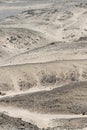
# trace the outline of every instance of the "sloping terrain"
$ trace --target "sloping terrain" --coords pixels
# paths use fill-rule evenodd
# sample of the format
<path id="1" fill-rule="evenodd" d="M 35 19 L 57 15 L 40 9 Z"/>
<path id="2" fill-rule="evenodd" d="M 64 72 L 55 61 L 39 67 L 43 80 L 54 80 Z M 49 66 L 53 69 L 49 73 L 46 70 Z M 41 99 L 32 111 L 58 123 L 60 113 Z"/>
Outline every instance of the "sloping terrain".
<path id="1" fill-rule="evenodd" d="M 7 130 L 5 129 L 14 130 L 26 130 L 24 129 L 29 130 L 33 130 L 31 129 L 36 130 L 40 130 L 43 128 L 38 128 L 37 126 L 27 122 L 23 121 L 19 118 L 16 118 L 10 117 L 7 115 L 2 113 L 1 115 L 0 113 L 0 130 Z M 57 120 L 55 121 L 54 119 L 54 125 L 56 122 L 59 123 L 61 126 L 61 129 L 60 130 L 63 130 L 64 128 L 69 129 L 75 129 L 79 128 L 79 130 L 81 130 L 85 125 L 86 127 L 86 122 L 85 121 L 87 118 L 83 118 L 77 119 L 79 118 L 75 119 L 71 119 L 67 120 L 69 119 L 64 120 L 64 119 Z M 44 130 L 54 130 L 58 129 L 59 130 L 59 128 L 60 126 L 56 126 L 53 128 L 44 128 Z M 85 129 L 84 129 L 82 130 L 87 130 Z"/>
<path id="2" fill-rule="evenodd" d="M 1 28 L 0 31 L 0 63 L 1 61 L 0 65 L 1 63 L 3 66 L 4 59 L 5 61 L 14 56 L 19 55 L 21 54 L 19 53 L 23 53 L 30 50 L 40 47 L 47 44 L 48 42 L 49 44 L 49 40 L 45 37 L 45 35 L 36 31 L 26 29 L 22 28 L 21 29 L 19 28 L 20 29 L 16 28 Z"/>
<path id="3" fill-rule="evenodd" d="M 4 47 L 16 49 L 24 49 L 22 50 L 26 49 L 30 49 L 35 48 L 35 44 L 37 49 L 39 47 L 40 47 L 41 44 L 46 44 L 47 41 L 45 40 L 47 40 L 43 34 L 36 31 L 26 29 L 22 28 L 23 29 L 17 28 L 4 28 L 0 29 L 0 41 L 2 46 Z"/>
<path id="4" fill-rule="evenodd" d="M 4 67 L 0 67 L 0 88 L 1 96 L 2 96 L 4 92 L 4 95 L 8 95 L 12 93 L 27 92 L 27 91 L 29 92 L 45 90 L 50 90 L 55 88 L 60 87 L 65 84 L 75 83 L 76 82 L 87 81 L 87 70 L 86 65 L 87 67 L 87 61 L 85 60 L 81 61 L 83 62 L 79 61 L 65 61 L 55 62 L 39 64 L 32 64 L 8 66 Z"/>
<path id="5" fill-rule="evenodd" d="M 23 12 L 16 15 L 10 16 L 1 20 L 0 23 L 0 27 L 2 28 L 3 27 L 5 29 L 1 29 L 1 34 L 1 38 L 3 41 L 1 40 L 1 49 L 2 47 L 1 52 L 6 53 L 1 60 L 2 62 L 3 60 L 3 64 L 15 64 L 33 63 L 37 63 L 61 60 L 86 59 L 87 55 L 87 23 L 87 5 L 86 1 L 70 1 L 64 2 L 66 1 L 57 2 L 59 1 L 49 3 L 49 5 L 42 8 L 42 6 L 37 8 L 33 7 L 28 10 L 24 11 Z M 17 49 L 12 56 L 10 50 L 15 51 L 13 50 Z M 5 55 L 9 55 L 7 57 L 4 61 L 4 56 L 6 57 Z M 5 34 L 4 38 L 3 38 L 2 33 Z M 7 51 L 4 52 L 3 48 Z M 7 54 L 9 50 L 10 54 Z"/>
<path id="6" fill-rule="evenodd" d="M 31 111 L 35 111 L 43 113 L 57 113 L 68 114 L 72 113 L 77 114 L 87 114 L 87 106 L 86 102 L 87 96 L 86 89 L 87 91 L 87 85 L 86 87 L 87 82 L 78 82 L 80 83 L 71 84 L 58 88 L 54 89 L 50 91 L 45 91 L 33 93 L 27 94 L 18 95 L 11 97 L 10 96 L 5 98 L 1 98 L 0 100 L 0 104 L 2 104 L 7 106 L 11 105 L 10 106 L 22 107 L 21 108 L 30 110 Z"/>
<path id="7" fill-rule="evenodd" d="M 40 7 L 36 9 L 32 8 L 19 14 L 15 16 L 9 17 L 5 19 L 4 19 L 0 22 L 2 27 L 8 27 L 9 25 L 12 27 L 21 27 L 19 28 L 23 27 L 39 31 L 44 33 L 48 36 L 50 36 L 50 39 L 58 41 L 62 41 L 69 42 L 76 41 L 82 39 L 80 40 L 85 40 L 87 41 L 86 37 L 87 35 L 87 24 L 86 26 L 87 18 L 86 20 L 87 15 L 86 8 L 87 10 L 87 5 L 86 1 L 82 1 L 78 0 L 80 1 L 57 1 L 53 3 L 52 3 L 47 6 L 43 8 L 40 8 Z"/>
<path id="8" fill-rule="evenodd" d="M 5 61 L 5 64 L 9 64 L 10 63 L 12 65 L 20 64 L 33 63 L 42 63 L 47 62 L 58 61 L 69 60 L 67 61 L 71 60 L 69 61 L 74 60 L 83 60 L 87 59 L 87 43 L 85 42 L 80 42 L 70 43 L 72 44 L 68 43 L 63 43 L 61 42 L 57 43 L 53 42 L 45 46 L 39 47 L 41 48 L 33 49 L 32 51 L 28 51 L 20 54 L 21 55 L 17 55 L 8 59 L 9 60 Z"/>
<path id="9" fill-rule="evenodd" d="M 7 130 L 5 129 L 14 130 L 26 130 L 24 129 L 29 130 L 38 130 L 39 128 L 38 127 L 33 125 L 30 123 L 25 122 L 23 121 L 19 118 L 13 118 L 1 113 L 0 114 L 0 130 Z"/>
<path id="10" fill-rule="evenodd" d="M 5 1 L 0 0 L 0 114 L 0 130 L 87 130 L 87 0 L 75 0 L 71 1 L 59 0 L 42 0 L 25 0 L 8 0 L 10 1 L 4 0 Z"/>

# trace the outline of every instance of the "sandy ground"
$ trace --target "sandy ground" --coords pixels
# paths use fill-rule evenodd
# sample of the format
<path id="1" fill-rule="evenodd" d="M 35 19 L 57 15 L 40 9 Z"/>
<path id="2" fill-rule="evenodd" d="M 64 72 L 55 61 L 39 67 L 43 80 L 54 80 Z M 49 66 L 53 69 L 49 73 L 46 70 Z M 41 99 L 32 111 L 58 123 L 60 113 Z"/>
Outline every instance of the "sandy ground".
<path id="1" fill-rule="evenodd" d="M 40 130 L 41 128 L 45 128 L 45 130 L 80 130 L 87 130 L 87 81 L 87 0 L 76 0 L 70 1 L 66 0 L 42 0 L 44 1 L 38 0 L 30 0 L 22 1 L 18 0 L 14 1 L 15 0 L 4 1 L 0 0 L 0 113 L 4 113 L 4 115 L 0 115 L 0 130 Z M 33 105 L 36 105 L 34 112 L 33 110 Z M 17 120 L 19 123 L 17 125 Z M 21 120 L 17 119 L 21 118 Z"/>
<path id="2" fill-rule="evenodd" d="M 83 115 L 85 116 L 81 115 L 65 115 L 67 114 L 63 115 L 65 114 L 61 115 L 63 114 L 57 114 L 59 115 L 55 114 L 57 115 L 51 114 L 39 114 L 34 112 L 30 112 L 26 110 L 13 107 L 6 107 L 8 108 L 0 106 L 0 112 L 1 112 L 12 117 L 18 118 L 22 118 L 23 121 L 29 122 L 36 125 L 40 128 L 42 128 L 53 127 L 52 122 L 52 120 L 57 119 L 57 120 L 60 119 L 69 119 L 82 118 L 86 118 L 87 116 L 87 115 Z"/>

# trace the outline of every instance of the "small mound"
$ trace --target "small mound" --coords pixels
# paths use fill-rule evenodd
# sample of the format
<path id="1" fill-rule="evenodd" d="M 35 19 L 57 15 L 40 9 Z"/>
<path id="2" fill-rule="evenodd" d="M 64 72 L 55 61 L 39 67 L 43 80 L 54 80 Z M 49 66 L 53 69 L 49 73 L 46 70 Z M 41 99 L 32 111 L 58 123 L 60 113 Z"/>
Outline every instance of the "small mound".
<path id="1" fill-rule="evenodd" d="M 11 48 L 16 49 L 25 49 L 29 50 L 33 48 L 36 48 L 44 44 L 45 42 L 45 45 L 48 41 L 42 33 L 31 30 L 26 29 L 22 28 L 4 28 L 0 29 L 0 41 L 1 39 L 0 43 L 1 43 L 3 47 L 11 49 Z"/>

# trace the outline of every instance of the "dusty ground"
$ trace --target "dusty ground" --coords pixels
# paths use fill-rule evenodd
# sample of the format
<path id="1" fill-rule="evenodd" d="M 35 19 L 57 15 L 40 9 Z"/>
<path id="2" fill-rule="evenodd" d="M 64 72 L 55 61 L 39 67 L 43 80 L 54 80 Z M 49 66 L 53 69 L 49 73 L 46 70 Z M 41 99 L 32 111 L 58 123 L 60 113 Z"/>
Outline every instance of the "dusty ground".
<path id="1" fill-rule="evenodd" d="M 9 117 L 9 116 L 4 114 L 0 114 L 0 130 L 4 130 L 8 129 L 11 130 L 42 130 L 42 128 L 38 128 L 37 126 L 32 124 L 33 123 L 30 123 L 23 121 L 19 118 L 17 118 Z M 54 126 L 56 127 L 52 128 L 44 128 L 44 130 L 57 130 L 55 129 L 60 130 L 60 126 L 61 128 L 61 130 L 68 129 L 66 130 L 71 129 L 77 130 L 78 127 L 79 129 L 80 130 L 85 126 L 87 126 L 86 119 L 87 121 L 87 118 L 79 118 L 81 119 L 77 118 L 75 119 L 59 119 L 59 120 L 57 119 L 52 121 Z M 82 129 L 85 130 L 87 129 Z"/>
<path id="2" fill-rule="evenodd" d="M 57 0 L 51 1 L 53 0 L 36 0 L 38 1 L 32 0 L 20 0 L 8 0 L 10 1 L 4 0 L 5 1 L 0 0 L 0 114 L 0 130 L 87 130 L 87 0 L 72 0 L 74 1 Z"/>
<path id="3" fill-rule="evenodd" d="M 19 107 L 30 110 L 31 111 L 35 111 L 43 113 L 59 113 L 65 114 L 63 113 L 70 114 L 87 114 L 87 106 L 86 102 L 87 94 L 86 95 L 87 85 L 86 87 L 87 82 L 78 82 L 80 83 L 75 83 L 69 84 L 65 86 L 48 91 L 43 91 L 26 94 L 23 94 L 12 96 L 5 97 L 1 99 L 0 100 L 0 104 L 3 104 L 7 106 L 11 105 L 14 106 Z"/>

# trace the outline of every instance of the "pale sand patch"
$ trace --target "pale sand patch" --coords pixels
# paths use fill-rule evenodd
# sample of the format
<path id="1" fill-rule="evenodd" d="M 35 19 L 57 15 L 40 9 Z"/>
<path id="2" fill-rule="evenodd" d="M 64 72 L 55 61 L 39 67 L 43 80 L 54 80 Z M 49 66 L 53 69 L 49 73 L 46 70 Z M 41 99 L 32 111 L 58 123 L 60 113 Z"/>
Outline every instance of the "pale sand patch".
<path id="1" fill-rule="evenodd" d="M 44 127 L 45 128 L 49 127 L 53 127 L 52 124 L 52 120 L 55 119 L 67 119 L 82 118 L 87 117 L 87 115 L 82 116 L 84 115 L 72 115 L 60 114 L 56 115 L 58 114 L 54 115 L 56 114 L 42 114 L 34 112 L 30 112 L 27 110 L 17 108 L 13 107 L 6 107 L 0 106 L 0 112 L 2 112 L 12 117 L 18 118 L 22 118 L 23 121 L 26 121 L 37 125 L 38 127 L 43 128 Z"/>

